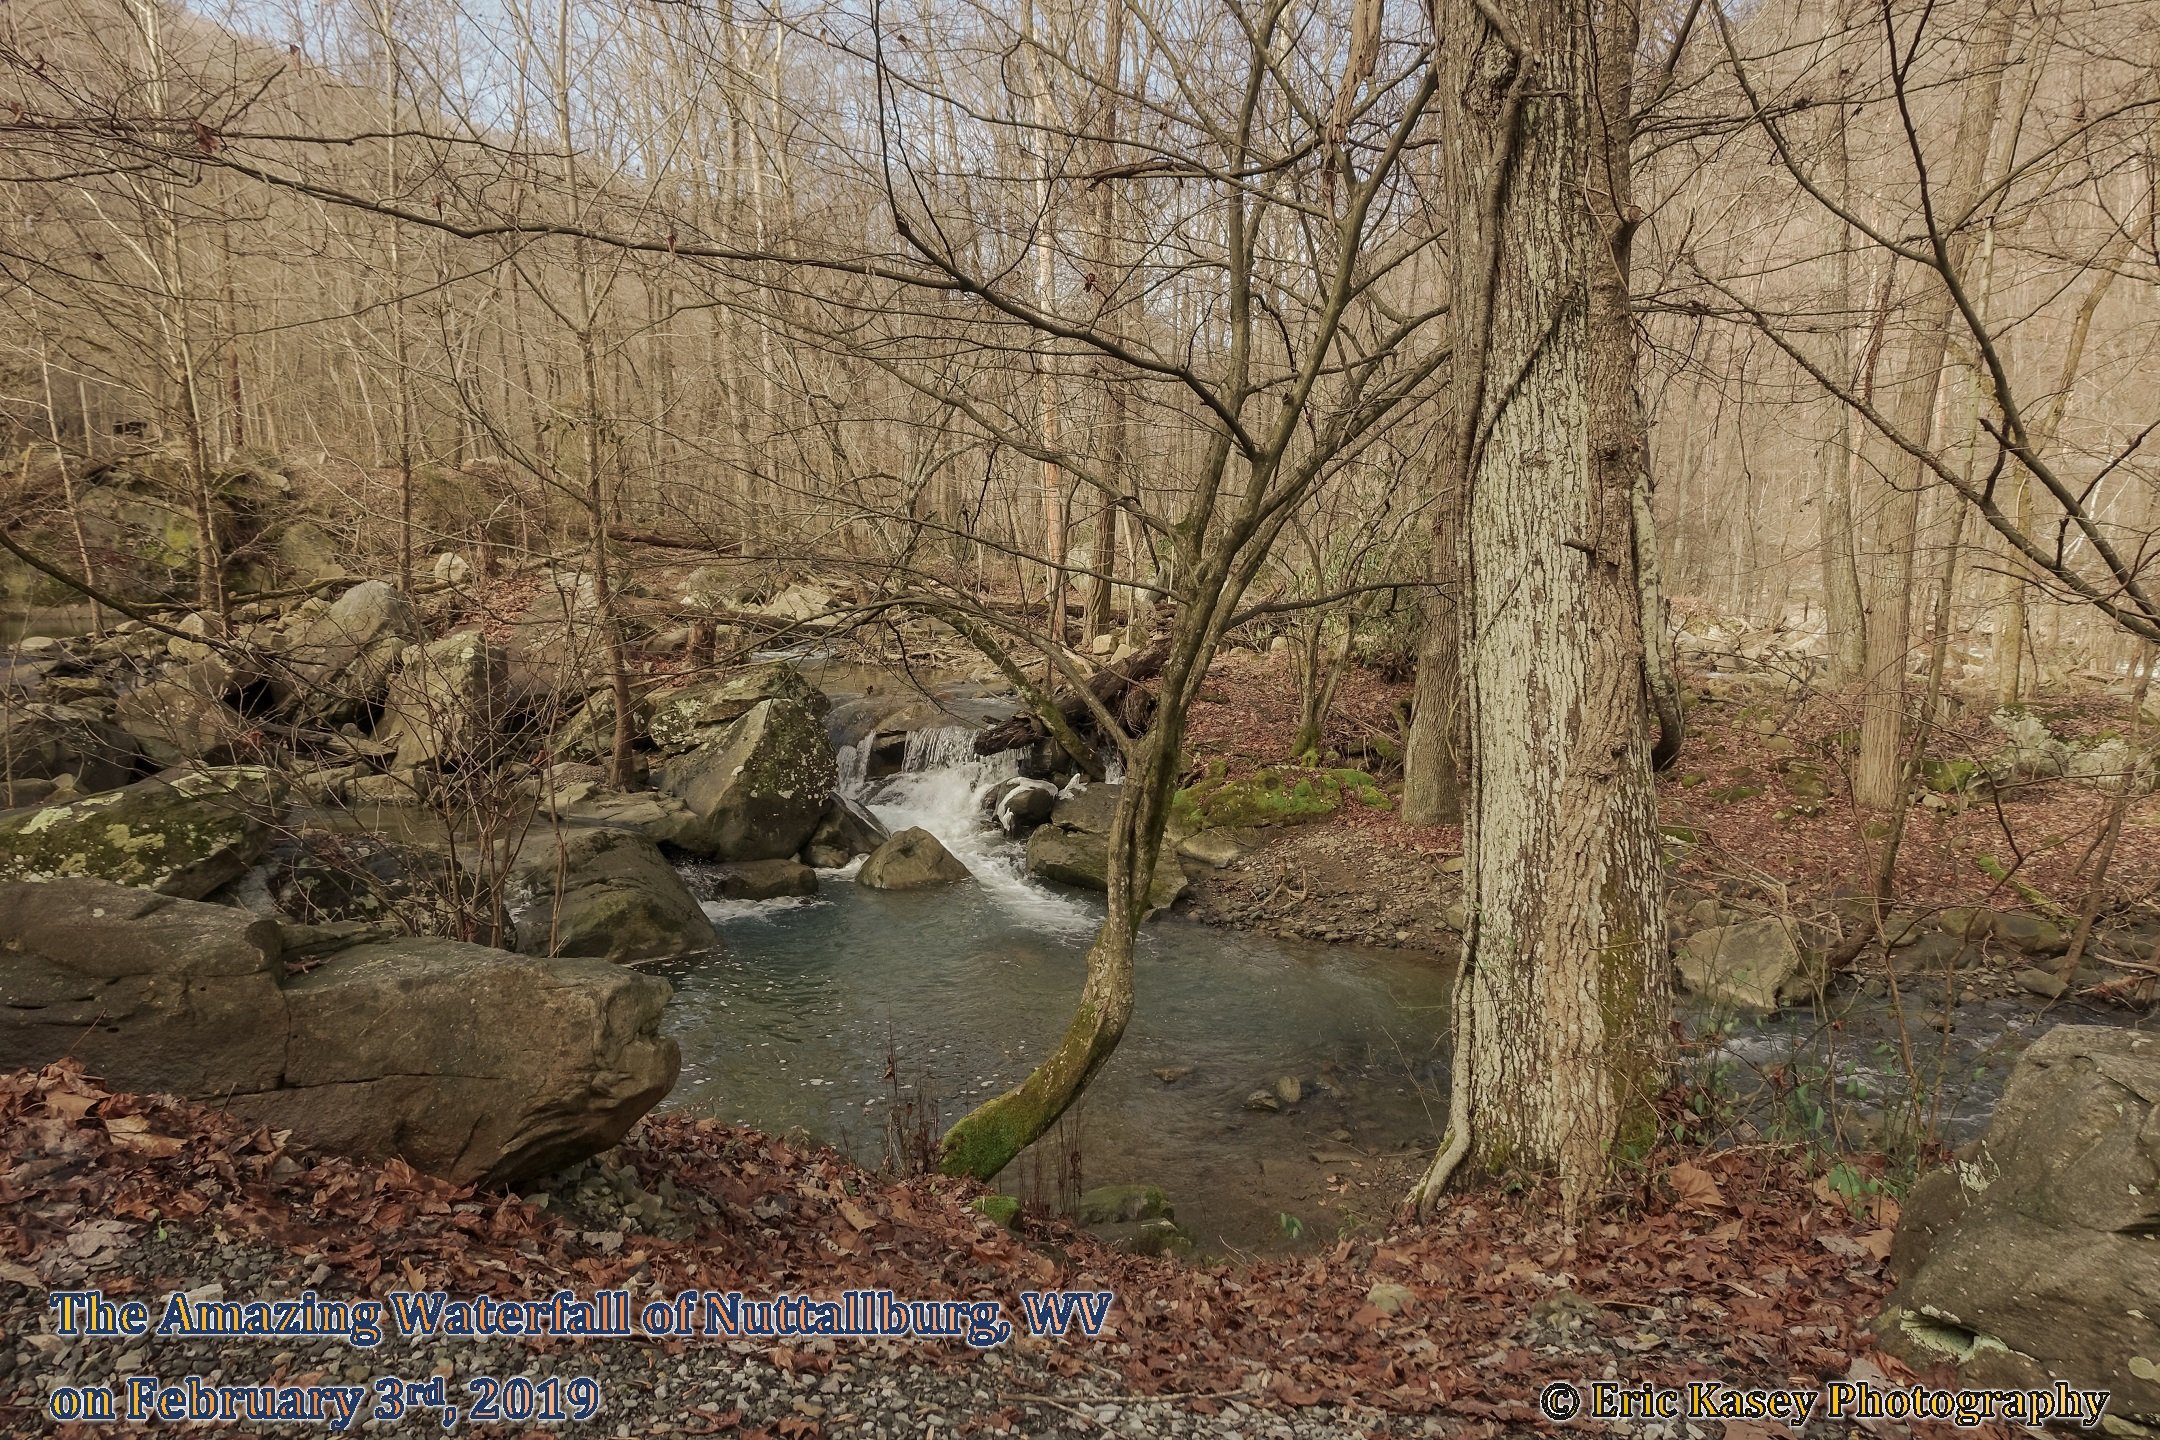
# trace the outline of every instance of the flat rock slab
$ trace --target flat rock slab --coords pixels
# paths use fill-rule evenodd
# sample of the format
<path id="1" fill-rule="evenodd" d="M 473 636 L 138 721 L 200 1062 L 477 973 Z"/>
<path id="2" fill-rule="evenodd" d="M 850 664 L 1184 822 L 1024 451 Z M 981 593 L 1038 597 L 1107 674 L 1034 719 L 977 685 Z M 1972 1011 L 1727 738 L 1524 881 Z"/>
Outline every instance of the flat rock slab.
<path id="1" fill-rule="evenodd" d="M 275 1128 L 289 1128 L 304 1146 L 366 1159 L 401 1158 L 418 1169 L 460 1183 L 505 1183 L 548 1172 L 613 1144 L 673 1086 L 681 1061 L 676 1043 L 658 1032 L 670 988 L 659 979 L 597 961 L 527 957 L 451 940 L 367 937 L 330 953 L 304 974 L 288 976 L 279 926 L 238 909 L 192 902 L 94 879 L 0 884 L 0 1068 L 38 1067 L 70 1055 L 117 1089 L 172 1093 L 223 1105 Z"/>

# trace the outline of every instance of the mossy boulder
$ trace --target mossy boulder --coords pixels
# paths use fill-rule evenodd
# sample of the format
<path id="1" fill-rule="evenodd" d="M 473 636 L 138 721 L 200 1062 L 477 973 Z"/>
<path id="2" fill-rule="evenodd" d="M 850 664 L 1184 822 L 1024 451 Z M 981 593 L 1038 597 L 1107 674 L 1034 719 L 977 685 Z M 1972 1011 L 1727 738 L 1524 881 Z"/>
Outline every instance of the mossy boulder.
<path id="1" fill-rule="evenodd" d="M 1214 827 L 1252 827 L 1293 824 L 1329 816 L 1350 802 L 1383 809 L 1391 802 L 1370 775 L 1354 769 L 1284 771 L 1268 768 L 1231 780 L 1219 764 L 1202 780 L 1177 792 L 1172 799 L 1171 828 L 1180 835 Z"/>
<path id="2" fill-rule="evenodd" d="M 241 876 L 268 847 L 285 788 L 271 773 L 250 766 L 199 771 L 171 780 L 156 778 L 68 803 L 0 814 L 0 881 L 92 877 L 196 900 Z"/>
<path id="3" fill-rule="evenodd" d="M 681 800 L 700 819 L 697 829 L 677 843 L 709 858 L 732 860 L 778 859 L 797 855 L 817 828 L 837 779 L 835 759 L 821 720 L 806 706 L 786 698 L 760 701 L 714 739 L 666 762 L 659 775 L 659 788 Z"/>
<path id="4" fill-rule="evenodd" d="M 529 955 L 586 957 L 621 962 L 668 956 L 711 947 L 718 940 L 713 924 L 653 841 L 634 830 L 590 827 L 535 833 L 521 850 L 506 893 L 518 952 Z"/>
<path id="5" fill-rule="evenodd" d="M 830 700 L 787 662 L 776 661 L 748 668 L 720 679 L 663 692 L 652 697 L 648 730 L 654 746 L 664 754 L 679 754 L 709 742 L 720 729 L 739 719 L 762 701 L 780 699 L 794 702 L 820 718 L 830 710 Z"/>
<path id="6" fill-rule="evenodd" d="M 1964 759 L 1947 760 L 1929 757 L 1922 760 L 1920 768 L 1920 780 L 1926 789 L 1937 794 L 1957 794 L 1973 789 L 1985 776 L 1985 772 L 1977 762 Z"/>
<path id="7" fill-rule="evenodd" d="M 1017 1197 L 1004 1194 L 986 1194 L 971 1202 L 970 1208 L 1002 1227 L 1009 1229 L 1017 1227 L 1021 1206 Z"/>

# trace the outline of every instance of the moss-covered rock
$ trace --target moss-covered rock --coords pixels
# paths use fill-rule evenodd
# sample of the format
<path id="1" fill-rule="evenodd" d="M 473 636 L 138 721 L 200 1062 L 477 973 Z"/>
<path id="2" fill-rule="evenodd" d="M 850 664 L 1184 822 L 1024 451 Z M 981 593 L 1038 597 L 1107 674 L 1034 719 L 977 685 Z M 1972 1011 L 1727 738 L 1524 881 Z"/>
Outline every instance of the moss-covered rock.
<path id="1" fill-rule="evenodd" d="M 822 723 L 808 708 L 790 699 L 762 700 L 710 742 L 669 760 L 660 771 L 659 788 L 683 801 L 700 820 L 698 829 L 677 842 L 707 857 L 731 860 L 779 859 L 797 855 L 818 826 L 837 778 L 835 760 Z"/>
<path id="2" fill-rule="evenodd" d="M 1154 1219 L 1175 1219 L 1175 1211 L 1162 1188 L 1151 1184 L 1130 1183 L 1095 1187 L 1084 1192 L 1077 1201 L 1074 1218 L 1083 1226 L 1131 1222 Z"/>
<path id="3" fill-rule="evenodd" d="M 971 1208 L 1002 1227 L 1010 1229 L 1016 1227 L 1021 1207 L 1017 1197 L 1003 1194 L 989 1194 L 979 1197 L 971 1203 Z"/>
<path id="4" fill-rule="evenodd" d="M 778 699 L 793 701 L 820 718 L 830 710 L 830 700 L 787 662 L 776 661 L 744 669 L 724 678 L 655 694 L 650 703 L 649 735 L 655 747 L 667 754 L 679 754 L 710 742 L 719 730 L 739 719 L 762 701 Z"/>
<path id="5" fill-rule="evenodd" d="M 172 670 L 120 698 L 114 710 L 114 721 L 138 742 L 151 763 L 163 767 L 186 763 L 220 765 L 232 762 L 249 725 L 225 700 L 240 684 L 230 664 L 220 656 L 212 655 Z"/>
<path id="6" fill-rule="evenodd" d="M 1207 777 L 1177 792 L 1172 801 L 1171 828 L 1181 834 L 1217 827 L 1251 827 L 1292 824 L 1332 815 L 1348 802 L 1386 809 L 1391 802 L 1370 775 L 1352 768 L 1286 772 L 1270 768 L 1230 780 L 1218 764 Z"/>
<path id="7" fill-rule="evenodd" d="M 92 877 L 195 900 L 240 877 L 267 848 L 284 796 L 283 785 L 267 772 L 250 766 L 201 771 L 170 781 L 157 778 L 69 803 L 0 814 L 0 880 Z"/>

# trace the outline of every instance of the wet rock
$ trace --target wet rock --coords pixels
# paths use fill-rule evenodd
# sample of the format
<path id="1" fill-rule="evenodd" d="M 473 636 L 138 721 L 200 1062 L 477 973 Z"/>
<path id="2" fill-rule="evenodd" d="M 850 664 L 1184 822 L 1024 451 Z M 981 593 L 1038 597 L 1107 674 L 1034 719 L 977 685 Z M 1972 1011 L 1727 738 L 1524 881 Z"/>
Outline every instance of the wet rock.
<path id="1" fill-rule="evenodd" d="M 387 685 L 384 715 L 374 738 L 381 744 L 396 746 L 393 769 L 432 764 L 454 767 L 485 766 L 491 758 L 507 685 L 507 661 L 503 650 L 487 643 L 479 631 L 463 631 L 405 651 L 401 664 Z"/>
<path id="2" fill-rule="evenodd" d="M 804 862 L 816 868 L 832 869 L 841 868 L 858 855 L 867 855 L 889 838 L 889 831 L 865 806 L 836 792 L 829 797 L 816 827 L 801 853 Z"/>
<path id="3" fill-rule="evenodd" d="M 2044 1386 L 2054 1381 L 2111 1390 L 2110 1416 L 2160 1422 L 2160 1310 L 2152 1303 L 2160 1288 L 2160 1146 L 2160 1038 L 2110 1027 L 2057 1025 L 2021 1056 L 1985 1135 L 1961 1153 L 1954 1166 L 1924 1176 L 1906 1200 L 1890 1262 L 1897 1285 L 1875 1327 L 1880 1345 L 1921 1369 L 1951 1364 L 1965 1386 Z"/>
<path id="4" fill-rule="evenodd" d="M 1682 987 L 1719 1005 L 1760 1014 L 1776 1013 L 1782 991 L 1795 979 L 1803 979 L 1804 959 L 1786 922 L 1776 916 L 1699 931 L 1685 939 L 1676 958 Z"/>
<path id="5" fill-rule="evenodd" d="M 2069 983 L 2061 976 L 2048 971 L 2035 968 L 2028 968 L 2018 972 L 2014 978 L 2021 990 L 2048 1000 L 2060 999 L 2070 988 Z"/>
<path id="6" fill-rule="evenodd" d="M 1009 836 L 1019 836 L 1050 820 L 1057 803 L 1057 788 L 1044 781 L 1023 777 L 1017 777 L 1002 782 L 991 791 L 988 801 L 991 814 L 1001 830 Z"/>
<path id="7" fill-rule="evenodd" d="M 1057 820 L 1036 829 L 1028 840 L 1027 861 L 1029 873 L 1054 882 L 1101 891 L 1107 891 L 1108 838 L 1105 833 L 1073 828 Z M 1187 888 L 1187 879 L 1167 845 L 1158 858 L 1147 898 L 1147 913 L 1153 914 L 1174 904 Z M 1092 787 L 1089 793 L 1111 787 Z"/>
<path id="8" fill-rule="evenodd" d="M 94 877 L 196 900 L 237 879 L 266 851 L 284 796 L 282 781 L 258 767 L 230 767 L 142 781 L 125 788 L 59 804 L 0 814 L 0 880 Z"/>
<path id="9" fill-rule="evenodd" d="M 733 863 L 713 866 L 704 875 L 714 898 L 755 901 L 815 895 L 819 889 L 815 870 L 803 863 L 784 859 Z"/>
<path id="10" fill-rule="evenodd" d="M 711 742 L 667 761 L 659 776 L 660 788 L 684 802 L 700 819 L 699 827 L 679 843 L 712 859 L 743 860 L 788 858 L 802 849 L 822 818 L 836 779 L 834 757 L 821 723 L 807 708 L 789 699 L 761 700 Z"/>
<path id="11" fill-rule="evenodd" d="M 857 876 L 857 883 L 872 889 L 905 890 L 934 887 L 972 878 L 966 866 L 950 854 L 934 834 L 917 826 L 893 834 L 866 858 Z"/>
<path id="12" fill-rule="evenodd" d="M 187 763 L 219 765 L 229 763 L 250 723 L 225 701 L 238 687 L 238 678 L 225 659 L 212 655 L 152 680 L 117 701 L 113 720 L 138 742 L 150 762 L 162 768 Z"/>
<path id="13" fill-rule="evenodd" d="M 2067 950 L 2069 937 L 2062 927 L 2045 918 L 2022 911 L 1995 911 L 1989 916 L 1989 932 L 1996 941 L 2028 955 L 2055 955 Z"/>
<path id="14" fill-rule="evenodd" d="M 1253 1092 L 1247 1096 L 1244 1102 L 1244 1109 L 1272 1113 L 1278 1112 L 1283 1108 L 1281 1099 L 1271 1090 L 1261 1089 Z"/>
<path id="15" fill-rule="evenodd" d="M 70 1054 L 116 1089 L 170 1092 L 218 1104 L 274 1129 L 290 1128 L 300 1145 L 368 1159 L 395 1157 L 456 1182 L 504 1182 L 546 1172 L 610 1146 L 672 1086 L 680 1061 L 675 1044 L 657 1032 L 669 989 L 661 980 L 590 961 L 534 959 L 444 939 L 382 939 L 343 948 L 303 975 L 286 978 L 277 925 L 229 907 L 192 903 L 96 880 L 0 885 L 0 1065 L 31 1068 Z"/>
<path id="16" fill-rule="evenodd" d="M 830 708 L 830 700 L 787 662 L 775 661 L 739 671 L 726 677 L 656 694 L 650 700 L 649 734 L 654 746 L 664 754 L 681 754 L 712 742 L 723 728 L 747 715 L 759 702 L 782 699 L 801 706 L 814 716 L 823 717 Z"/>
<path id="17" fill-rule="evenodd" d="M 1273 1087 L 1274 1094 L 1286 1106 L 1295 1106 L 1303 1099 L 1303 1084 L 1295 1077 L 1285 1076 L 1277 1079 Z"/>
<path id="18" fill-rule="evenodd" d="M 519 953 L 585 957 L 623 962 L 673 955 L 712 947 L 718 940 L 712 922 L 652 840 L 633 830 L 582 826 L 532 835 L 520 852 L 505 893 Z"/>

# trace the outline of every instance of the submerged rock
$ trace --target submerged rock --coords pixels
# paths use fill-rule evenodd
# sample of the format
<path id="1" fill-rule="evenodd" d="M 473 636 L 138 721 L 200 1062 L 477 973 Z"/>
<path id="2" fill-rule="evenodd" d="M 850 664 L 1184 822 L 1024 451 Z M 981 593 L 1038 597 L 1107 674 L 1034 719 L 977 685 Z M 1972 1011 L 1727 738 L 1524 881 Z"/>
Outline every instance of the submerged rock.
<path id="1" fill-rule="evenodd" d="M 556 783 L 538 806 L 537 819 L 550 817 L 636 830 L 654 841 L 684 849 L 695 849 L 694 842 L 705 822 L 678 798 L 658 791 L 618 791 L 590 778 Z"/>
<path id="2" fill-rule="evenodd" d="M 950 854 L 936 836 L 921 827 L 912 827 L 896 833 L 870 853 L 857 875 L 857 883 L 872 889 L 897 890 L 929 888 L 973 878 L 965 865 Z"/>
<path id="3" fill-rule="evenodd" d="M 121 789 L 60 804 L 0 814 L 0 880 L 92 877 L 196 900 L 240 877 L 268 847 L 285 793 L 280 779 L 254 766 L 200 771 L 171 780 L 152 778 Z"/>
<path id="4" fill-rule="evenodd" d="M 2160 1423 L 2160 1230 L 2160 1038 L 2111 1027 L 2065 1025 L 2048 1030 L 2020 1059 L 1984 1136 L 1963 1151 L 1954 1166 L 1923 1176 L 1906 1200 L 1890 1260 L 1898 1286 L 1875 1325 L 1881 1346 L 1922 1369 L 1954 1364 L 1960 1384 L 1976 1387 L 2041 1387 L 2055 1381 L 2112 1391 L 2109 1417 Z"/>
<path id="5" fill-rule="evenodd" d="M 1045 781 L 1023 777 L 1003 781 L 990 792 L 989 801 L 991 814 L 1001 830 L 1009 836 L 1019 836 L 1050 820 L 1058 803 L 1058 789 Z"/>
<path id="6" fill-rule="evenodd" d="M 580 827 L 530 835 L 510 878 L 506 896 L 519 953 L 585 957 L 624 962 L 679 954 L 712 946 L 718 938 L 711 921 L 651 839 L 631 829 Z"/>
<path id="7" fill-rule="evenodd" d="M 444 939 L 374 938 L 328 952 L 307 974 L 287 977 L 279 926 L 235 908 L 182 901 L 98 880 L 0 886 L 0 1066 L 35 1067 L 70 1054 L 116 1089 L 173 1093 L 218 1104 L 271 1128 L 290 1128 L 301 1146 L 370 1159 L 396 1158 L 457 1183 L 503 1183 L 552 1170 L 613 1145 L 672 1086 L 680 1064 L 677 1046 L 657 1029 L 670 987 L 656 978 L 592 961 L 536 959 Z"/>
<path id="8" fill-rule="evenodd" d="M 790 699 L 760 700 L 713 741 L 668 761 L 659 775 L 660 788 L 683 801 L 701 822 L 680 844 L 708 857 L 729 860 L 775 859 L 796 856 L 816 829 L 836 780 L 835 760 L 821 721 L 804 706 Z"/>

